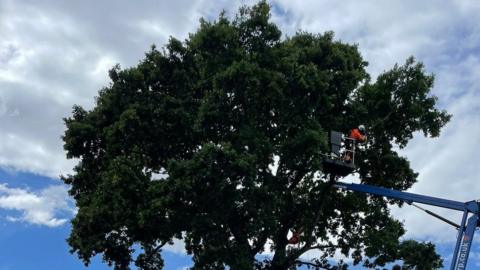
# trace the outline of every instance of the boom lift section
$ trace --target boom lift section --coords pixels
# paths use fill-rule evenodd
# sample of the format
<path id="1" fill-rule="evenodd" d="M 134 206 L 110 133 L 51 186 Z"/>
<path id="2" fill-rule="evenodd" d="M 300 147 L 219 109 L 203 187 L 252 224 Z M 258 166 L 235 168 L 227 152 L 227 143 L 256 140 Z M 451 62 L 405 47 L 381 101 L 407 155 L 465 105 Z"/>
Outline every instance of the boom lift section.
<path id="1" fill-rule="evenodd" d="M 457 240 L 453 256 L 450 270 L 462 270 L 466 269 L 468 257 L 472 242 L 475 230 L 479 225 L 479 203 L 476 201 L 461 202 L 417 194 L 368 185 L 351 183 L 337 182 L 334 186 L 341 189 L 381 196 L 388 198 L 400 200 L 409 204 L 416 203 L 424 204 L 463 212 L 463 216 L 458 231 Z"/>
<path id="2" fill-rule="evenodd" d="M 409 204 L 418 203 L 459 211 L 463 212 L 462 222 L 459 225 L 430 211 L 414 205 L 429 214 L 453 226 L 458 229 L 458 234 L 450 270 L 465 270 L 475 230 L 479 225 L 479 201 L 474 201 L 462 202 L 422 195 L 385 188 L 362 184 L 336 182 L 334 186 L 341 189 L 381 196 L 392 199 L 400 200 Z M 344 177 L 352 173 L 355 169 L 355 149 L 356 141 L 349 138 L 344 138 L 342 132 L 330 131 L 329 138 L 331 148 L 331 152 L 324 157 L 323 164 L 323 170 L 331 176 L 332 181 L 339 177 Z M 346 157 L 347 155 L 351 158 L 347 161 Z M 350 147 L 342 147 L 347 145 Z"/>

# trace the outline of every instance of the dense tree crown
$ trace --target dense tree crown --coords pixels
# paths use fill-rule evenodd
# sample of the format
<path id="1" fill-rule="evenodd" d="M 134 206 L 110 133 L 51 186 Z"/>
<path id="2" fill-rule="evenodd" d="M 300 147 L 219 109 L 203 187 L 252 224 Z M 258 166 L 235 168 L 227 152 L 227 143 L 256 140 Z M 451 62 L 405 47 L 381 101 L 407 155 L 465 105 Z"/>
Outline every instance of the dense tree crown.
<path id="1" fill-rule="evenodd" d="M 67 129 L 63 138 L 68 157 L 80 160 L 73 174 L 63 177 L 79 207 L 68 242 L 74 252 L 86 263 L 97 254 L 102 254 L 105 261 L 119 269 L 129 269 L 132 262 L 142 270 L 162 269 L 161 248 L 175 237 L 183 239 L 197 269 L 293 269 L 303 264 L 318 269 L 346 269 L 348 265 L 330 260 L 335 252 L 340 252 L 367 268 L 380 268 L 400 258 L 404 269 L 432 269 L 440 267 L 442 263 L 432 244 L 398 240 L 405 232 L 401 223 L 390 216 L 387 204 L 399 202 L 334 189 L 328 174 L 322 171 L 322 157 L 328 150 L 327 134 L 330 129 L 345 132 L 361 123 L 367 125 L 369 140 L 357 154 L 358 176 L 362 183 L 404 190 L 416 183 L 417 174 L 410 168 L 408 160 L 394 150 L 405 147 L 415 132 L 422 131 L 427 136 L 436 137 L 451 116 L 436 108 L 436 98 L 429 93 L 433 86 L 433 76 L 426 73 L 422 64 L 410 58 L 403 64 L 381 74 L 373 82 L 365 70 L 367 64 L 362 58 L 357 47 L 334 39 L 333 33 L 316 34 L 301 32 L 283 38 L 277 26 L 271 22 L 268 3 L 261 2 L 254 6 L 241 8 L 233 20 L 222 14 L 213 22 L 201 20 L 198 30 L 182 42 L 172 37 L 163 49 L 152 48 L 137 66 L 125 69 L 114 67 L 110 72 L 111 84 L 99 91 L 95 107 L 89 111 L 75 105 L 72 117 L 65 119 Z M 299 245 L 289 245 L 287 237 L 291 231 L 302 229 Z M 302 261 L 300 255 L 314 248 L 319 254 L 314 261 Z M 265 253 L 266 242 L 272 251 Z"/>

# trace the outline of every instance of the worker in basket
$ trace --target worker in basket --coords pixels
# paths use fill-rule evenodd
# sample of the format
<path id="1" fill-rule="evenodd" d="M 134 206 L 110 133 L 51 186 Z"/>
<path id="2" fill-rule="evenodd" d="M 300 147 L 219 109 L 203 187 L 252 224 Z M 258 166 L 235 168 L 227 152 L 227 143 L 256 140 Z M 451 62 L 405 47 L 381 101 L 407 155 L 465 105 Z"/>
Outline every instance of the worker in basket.
<path id="1" fill-rule="evenodd" d="M 354 145 L 358 142 L 363 143 L 367 141 L 366 129 L 364 125 L 359 125 L 358 128 L 354 128 L 351 130 L 347 140 L 345 142 L 345 147 L 346 151 L 344 157 L 344 161 L 348 163 L 352 162 Z"/>

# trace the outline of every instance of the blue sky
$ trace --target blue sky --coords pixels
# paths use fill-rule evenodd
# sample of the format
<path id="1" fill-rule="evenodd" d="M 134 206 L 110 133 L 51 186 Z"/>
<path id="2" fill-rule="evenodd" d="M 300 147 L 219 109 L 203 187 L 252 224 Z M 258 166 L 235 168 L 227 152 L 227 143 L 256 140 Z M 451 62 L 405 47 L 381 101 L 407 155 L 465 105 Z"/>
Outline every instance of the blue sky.
<path id="1" fill-rule="evenodd" d="M 142 0 L 133 2 L 125 0 L 85 1 L 37 0 L 0 0 L 0 259 L 0 269 L 84 269 L 81 262 L 69 253 L 65 240 L 69 232 L 69 220 L 75 213 L 74 204 L 66 193 L 67 189 L 59 179 L 59 175 L 69 173 L 76 161 L 66 159 L 60 138 L 64 129 L 61 118 L 69 115 L 73 104 L 78 104 L 91 109 L 97 91 L 108 83 L 107 70 L 118 62 L 123 67 L 136 65 L 151 44 L 163 45 L 170 35 L 182 39 L 197 28 L 200 17 L 213 18 L 224 8 L 231 16 L 240 5 L 253 1 L 202 0 L 194 1 L 181 0 L 173 1 Z M 440 106 L 455 115 L 439 138 L 430 139 L 417 135 L 401 153 L 409 159 L 413 168 L 420 173 L 419 181 L 410 191 L 461 201 L 479 199 L 478 170 L 480 145 L 480 2 L 475 0 L 449 1 L 382 1 L 378 0 L 360 1 L 308 0 L 302 1 L 272 0 L 273 11 L 272 18 L 286 35 L 293 35 L 298 29 L 319 33 L 333 29 L 338 39 L 357 44 L 364 57 L 369 63 L 368 71 L 374 76 L 413 55 L 425 64 L 427 70 L 437 76 L 433 93 L 438 96 Z M 404 222 L 407 230 L 406 237 L 434 242 L 448 265 L 456 235 L 455 230 L 413 208 L 405 207 L 401 209 L 392 208 L 393 215 Z M 191 261 L 183 252 L 181 240 L 165 250 L 166 269 L 181 269 Z M 480 241 L 475 241 L 468 270 L 480 268 Z M 459 214 L 438 208 L 437 212 L 454 220 L 460 220 Z M 110 269 L 95 258 L 89 269 Z"/>

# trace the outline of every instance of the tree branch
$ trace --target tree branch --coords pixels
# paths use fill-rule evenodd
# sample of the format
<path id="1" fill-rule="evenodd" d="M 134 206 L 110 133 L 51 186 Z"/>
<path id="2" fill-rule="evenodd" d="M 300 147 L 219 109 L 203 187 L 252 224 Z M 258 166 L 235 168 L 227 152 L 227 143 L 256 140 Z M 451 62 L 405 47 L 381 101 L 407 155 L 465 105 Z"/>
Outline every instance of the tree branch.
<path id="1" fill-rule="evenodd" d="M 290 257 L 292 262 L 293 262 L 304 253 L 310 250 L 317 249 L 323 249 L 327 248 L 338 247 L 337 245 L 331 244 L 328 244 L 324 245 L 315 245 L 311 246 L 305 245 L 303 247 L 299 249 L 295 252 L 288 256 Z"/>
<path id="2" fill-rule="evenodd" d="M 317 216 L 315 220 L 312 224 L 313 226 L 319 222 L 321 215 L 322 209 L 325 199 L 327 193 L 335 183 L 335 178 L 334 176 L 330 176 L 330 181 L 327 182 L 325 187 L 322 190 L 320 194 L 320 199 L 315 206 L 314 209 L 317 209 L 316 213 L 316 217 Z M 304 247 L 303 247 L 297 251 L 288 255 L 287 256 L 287 261 L 294 263 L 297 258 L 302 254 L 307 251 L 311 249 L 320 248 L 320 246 L 312 246 L 314 238 L 315 237 L 311 237 L 309 237 L 306 242 Z M 310 236 L 312 235 L 312 232 L 313 228 L 305 228 L 306 230 L 304 231 L 309 232 Z"/>
<path id="3" fill-rule="evenodd" d="M 322 269 L 329 270 L 333 270 L 337 268 L 332 267 L 322 266 L 322 265 L 310 262 L 303 261 L 299 260 L 296 260 L 295 263 L 297 264 L 306 265 Z"/>

